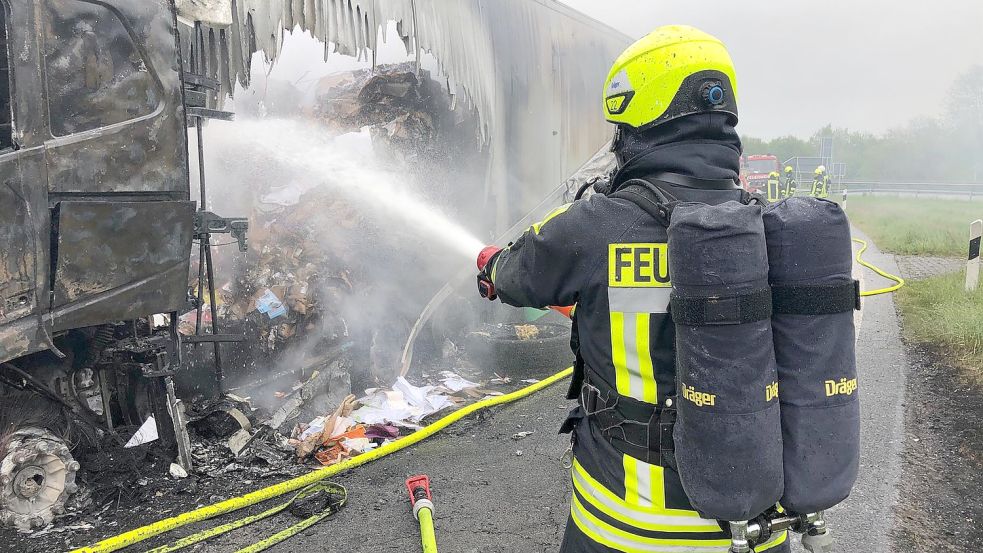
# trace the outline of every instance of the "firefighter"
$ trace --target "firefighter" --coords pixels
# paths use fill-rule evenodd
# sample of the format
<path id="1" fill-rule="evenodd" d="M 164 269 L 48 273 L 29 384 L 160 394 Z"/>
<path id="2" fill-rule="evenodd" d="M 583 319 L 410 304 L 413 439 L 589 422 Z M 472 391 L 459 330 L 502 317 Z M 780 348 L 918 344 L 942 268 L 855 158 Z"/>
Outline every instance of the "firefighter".
<path id="1" fill-rule="evenodd" d="M 785 178 L 783 192 L 783 197 L 788 198 L 796 195 L 796 183 L 794 170 L 792 166 L 786 166 L 784 170 L 785 174 Z"/>
<path id="2" fill-rule="evenodd" d="M 773 203 L 779 201 L 782 195 L 781 180 L 780 175 L 777 171 L 773 171 L 768 175 L 767 186 L 767 197 L 768 201 Z"/>
<path id="3" fill-rule="evenodd" d="M 561 553 L 597 553 L 615 551 L 693 551 L 725 553 L 731 541 L 716 520 L 702 519 L 690 504 L 675 467 L 672 432 L 677 394 L 675 372 L 674 326 L 668 312 L 670 289 L 667 261 L 667 202 L 675 201 L 714 204 L 747 199 L 739 184 L 741 143 L 735 127 L 738 118 L 735 74 L 730 56 L 721 41 L 690 26 L 663 26 L 629 47 L 613 65 L 604 87 L 603 107 L 607 120 L 616 126 L 612 148 L 618 164 L 606 195 L 598 194 L 558 208 L 504 249 L 489 245 L 478 256 L 478 288 L 482 296 L 516 306 L 574 306 L 572 340 L 577 358 L 569 397 L 581 400 L 560 431 L 572 433 L 572 501 Z M 787 534 L 780 531 L 754 551 L 788 552 Z"/>
<path id="4" fill-rule="evenodd" d="M 830 180 L 826 170 L 825 166 L 821 165 L 816 168 L 814 175 L 814 179 L 811 194 L 812 196 L 820 198 L 827 198 Z"/>

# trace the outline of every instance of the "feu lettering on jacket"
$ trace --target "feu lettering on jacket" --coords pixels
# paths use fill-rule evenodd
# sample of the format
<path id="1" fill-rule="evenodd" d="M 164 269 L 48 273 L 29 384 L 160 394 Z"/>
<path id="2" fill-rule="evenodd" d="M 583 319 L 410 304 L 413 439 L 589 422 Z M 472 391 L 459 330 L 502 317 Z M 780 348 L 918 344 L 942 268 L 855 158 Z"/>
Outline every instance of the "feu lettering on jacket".
<path id="1" fill-rule="evenodd" d="M 668 251 L 666 243 L 611 243 L 609 247 L 609 287 L 671 287 L 668 266 Z"/>

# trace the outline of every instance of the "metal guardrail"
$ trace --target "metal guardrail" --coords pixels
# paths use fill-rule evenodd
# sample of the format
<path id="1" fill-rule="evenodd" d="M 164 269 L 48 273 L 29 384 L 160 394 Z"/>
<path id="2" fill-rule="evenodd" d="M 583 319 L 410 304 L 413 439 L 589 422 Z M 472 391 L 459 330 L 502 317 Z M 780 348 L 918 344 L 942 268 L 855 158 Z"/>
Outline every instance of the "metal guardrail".
<path id="1" fill-rule="evenodd" d="M 964 197 L 971 199 L 979 198 L 983 200 L 983 183 L 937 183 L 915 182 L 886 182 L 864 181 L 841 181 L 833 184 L 831 194 L 842 194 L 843 189 L 848 190 L 848 195 L 865 194 L 911 196 L 941 196 Z"/>

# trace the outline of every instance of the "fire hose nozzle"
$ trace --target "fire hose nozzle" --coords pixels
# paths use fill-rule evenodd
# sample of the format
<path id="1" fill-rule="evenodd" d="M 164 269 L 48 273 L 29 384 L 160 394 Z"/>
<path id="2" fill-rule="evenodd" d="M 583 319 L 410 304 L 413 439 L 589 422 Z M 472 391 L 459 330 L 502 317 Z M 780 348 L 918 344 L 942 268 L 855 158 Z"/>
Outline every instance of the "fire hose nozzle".
<path id="1" fill-rule="evenodd" d="M 433 512 L 434 508 L 429 485 L 429 478 L 425 475 L 419 475 L 407 479 L 406 483 L 413 509 L 414 517 L 420 522 L 421 542 L 424 553 L 437 553 L 437 548 L 433 520 Z"/>
<path id="2" fill-rule="evenodd" d="M 432 512 L 434 511 L 431 492 L 429 487 L 430 483 L 428 476 L 424 475 L 417 475 L 406 480 L 406 485 L 410 495 L 411 505 L 413 509 L 414 517 L 419 521 L 419 513 L 420 509 L 427 508 Z"/>

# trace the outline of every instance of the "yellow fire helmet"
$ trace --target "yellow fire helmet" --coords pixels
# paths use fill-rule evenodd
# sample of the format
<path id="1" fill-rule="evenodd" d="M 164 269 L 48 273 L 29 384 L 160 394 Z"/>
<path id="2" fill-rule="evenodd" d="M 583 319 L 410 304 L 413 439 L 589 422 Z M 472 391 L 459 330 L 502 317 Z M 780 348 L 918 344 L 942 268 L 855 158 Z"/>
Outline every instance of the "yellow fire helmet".
<path id="1" fill-rule="evenodd" d="M 611 123 L 644 129 L 688 114 L 721 111 L 737 117 L 737 92 L 735 72 L 731 58 L 722 42 L 709 34 L 689 26 L 673 25 L 660 27 L 625 50 L 614 64 L 606 80 L 604 90 L 604 107 L 606 118 Z"/>
<path id="2" fill-rule="evenodd" d="M 784 170 L 786 174 L 787 173 L 792 173 L 794 172 L 794 168 L 791 166 L 786 166 Z"/>
<path id="3" fill-rule="evenodd" d="M 780 176 L 778 172 L 777 171 L 773 171 L 769 173 L 769 177 L 772 178 L 777 178 Z"/>
<path id="4" fill-rule="evenodd" d="M 817 167 L 815 171 L 815 174 L 819 175 L 825 173 L 826 169 L 825 166 L 821 165 Z"/>

